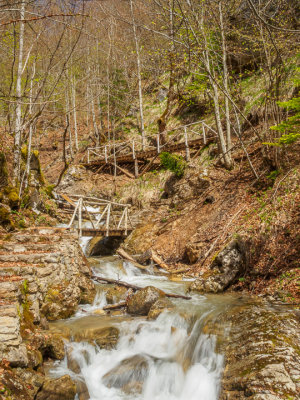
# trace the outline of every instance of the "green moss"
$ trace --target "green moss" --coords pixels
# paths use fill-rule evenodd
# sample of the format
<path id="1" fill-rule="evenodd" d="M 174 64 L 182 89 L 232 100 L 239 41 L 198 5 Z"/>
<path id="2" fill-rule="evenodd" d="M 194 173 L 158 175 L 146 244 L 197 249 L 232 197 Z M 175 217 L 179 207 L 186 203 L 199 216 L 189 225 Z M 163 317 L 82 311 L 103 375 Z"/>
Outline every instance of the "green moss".
<path id="1" fill-rule="evenodd" d="M 9 205 L 12 209 L 18 209 L 20 201 L 20 199 L 17 190 L 14 186 L 6 186 L 4 189 L 4 194 L 7 199 L 7 201 Z"/>

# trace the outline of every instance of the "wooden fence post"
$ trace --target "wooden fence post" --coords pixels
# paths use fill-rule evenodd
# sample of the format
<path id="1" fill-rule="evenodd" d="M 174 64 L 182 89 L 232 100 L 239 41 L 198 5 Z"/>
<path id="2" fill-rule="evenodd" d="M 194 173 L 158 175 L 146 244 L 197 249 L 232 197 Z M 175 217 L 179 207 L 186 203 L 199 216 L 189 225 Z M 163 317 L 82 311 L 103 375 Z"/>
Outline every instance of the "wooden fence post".
<path id="1" fill-rule="evenodd" d="M 157 134 L 157 152 L 159 155 L 160 151 L 160 136 L 161 135 Z"/>
<path id="2" fill-rule="evenodd" d="M 189 162 L 190 160 L 190 153 L 189 149 L 188 140 L 187 129 L 185 125 L 184 127 L 184 135 L 185 141 L 186 157 L 186 161 Z"/>

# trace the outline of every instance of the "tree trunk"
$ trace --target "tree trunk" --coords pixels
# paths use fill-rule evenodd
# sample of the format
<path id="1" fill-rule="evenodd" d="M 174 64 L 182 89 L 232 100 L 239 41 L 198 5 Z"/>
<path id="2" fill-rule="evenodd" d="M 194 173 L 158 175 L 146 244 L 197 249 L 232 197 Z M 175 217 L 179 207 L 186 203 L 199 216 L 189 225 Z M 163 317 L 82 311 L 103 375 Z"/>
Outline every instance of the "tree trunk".
<path id="1" fill-rule="evenodd" d="M 22 90 L 22 80 L 23 60 L 24 38 L 25 25 L 24 21 L 25 17 L 25 7 L 26 3 L 23 1 L 20 6 L 20 22 L 19 45 L 19 54 L 17 75 L 16 86 L 16 101 L 15 124 L 14 149 L 13 164 L 13 177 L 15 185 L 19 181 L 20 175 L 20 160 L 21 150 L 22 128 L 22 106 L 21 102 Z"/>
<path id="2" fill-rule="evenodd" d="M 140 52 L 137 34 L 133 8 L 133 0 L 130 0 L 131 15 L 132 21 L 133 31 L 136 50 L 137 73 L 138 77 L 138 84 L 139 100 L 140 118 L 142 141 L 142 148 L 144 151 L 145 147 L 145 132 L 144 125 L 143 104 L 143 99 L 142 86 L 141 69 Z"/>

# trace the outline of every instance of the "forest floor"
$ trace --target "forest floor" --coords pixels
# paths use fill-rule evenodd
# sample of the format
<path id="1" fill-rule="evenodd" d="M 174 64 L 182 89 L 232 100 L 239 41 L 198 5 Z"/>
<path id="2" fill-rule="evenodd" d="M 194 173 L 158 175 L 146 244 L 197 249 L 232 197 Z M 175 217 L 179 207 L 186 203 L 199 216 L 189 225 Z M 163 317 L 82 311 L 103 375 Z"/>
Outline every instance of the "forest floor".
<path id="1" fill-rule="evenodd" d="M 242 237 L 249 249 L 249 261 L 247 270 L 230 289 L 238 291 L 245 290 L 253 294 L 267 295 L 293 303 L 299 303 L 300 292 L 299 288 L 300 276 L 299 260 L 300 256 L 300 237 L 299 233 L 300 211 L 300 191 L 299 144 L 287 150 L 283 157 L 285 165 L 279 170 L 272 170 L 264 163 L 260 147 L 254 143 L 248 150 L 255 169 L 260 176 L 259 180 L 255 179 L 244 154 L 238 149 L 234 154 L 235 166 L 230 172 L 222 168 L 214 154 L 214 146 L 205 149 L 197 159 L 192 160 L 182 179 L 174 179 L 169 171 L 165 171 L 157 164 L 152 171 L 135 180 L 123 175 L 113 176 L 106 173 L 95 174 L 79 166 L 71 166 L 58 189 L 69 193 L 88 194 L 131 203 L 134 211 L 142 213 L 143 217 L 140 225 L 125 242 L 125 246 L 131 254 L 143 253 L 150 248 L 156 251 L 162 259 L 180 269 L 185 267 L 190 275 L 197 276 L 207 270 L 218 253 L 233 237 Z M 45 169 L 45 175 L 51 183 L 55 183 L 63 165 L 61 158 L 53 159 L 50 167 L 50 159 L 53 155 L 53 151 L 40 151 L 41 162 Z M 81 151 L 77 156 L 77 162 L 84 160 L 85 152 Z"/>

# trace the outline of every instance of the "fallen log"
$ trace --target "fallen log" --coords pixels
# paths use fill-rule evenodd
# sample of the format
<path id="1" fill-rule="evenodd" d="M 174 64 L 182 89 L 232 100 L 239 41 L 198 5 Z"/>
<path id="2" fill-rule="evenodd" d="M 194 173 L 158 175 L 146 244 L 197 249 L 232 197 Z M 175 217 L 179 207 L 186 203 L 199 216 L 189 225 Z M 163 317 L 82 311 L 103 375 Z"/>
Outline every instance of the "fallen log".
<path id="1" fill-rule="evenodd" d="M 119 309 L 125 307 L 126 307 L 127 304 L 126 301 L 122 301 L 120 302 L 115 304 L 109 305 L 103 307 L 103 310 L 107 311 L 108 310 L 114 310 Z"/>
<path id="2" fill-rule="evenodd" d="M 125 288 L 130 288 L 134 290 L 140 290 L 144 288 L 136 285 L 130 284 L 126 282 L 112 279 L 111 278 L 107 278 L 96 276 L 92 276 L 92 280 L 93 279 L 99 282 L 104 282 L 117 285 L 127 287 Z M 187 296 L 174 294 L 166 293 L 165 292 L 166 297 L 173 298 L 179 298 L 187 300 L 189 300 L 192 298 Z"/>
<path id="3" fill-rule="evenodd" d="M 169 266 L 165 263 L 163 261 L 152 249 L 151 253 L 151 257 L 154 262 L 161 268 L 169 272 L 170 272 L 170 270 Z"/>
<path id="4" fill-rule="evenodd" d="M 122 258 L 126 260 L 131 262 L 132 264 L 138 268 L 143 270 L 147 270 L 147 267 L 144 266 L 140 264 L 135 260 L 124 250 L 120 248 L 120 249 L 117 250 L 117 254 Z"/>

